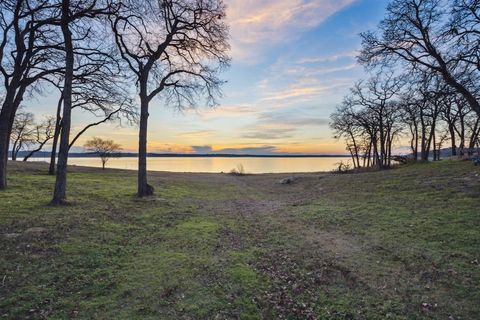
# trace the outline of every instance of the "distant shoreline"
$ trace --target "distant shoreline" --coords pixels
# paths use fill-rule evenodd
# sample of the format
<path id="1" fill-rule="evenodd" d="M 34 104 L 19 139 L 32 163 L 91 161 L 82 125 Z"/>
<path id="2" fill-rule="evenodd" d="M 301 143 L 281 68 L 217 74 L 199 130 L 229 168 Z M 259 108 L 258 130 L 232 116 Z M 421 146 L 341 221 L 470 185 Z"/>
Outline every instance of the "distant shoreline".
<path id="1" fill-rule="evenodd" d="M 348 158 L 351 156 L 345 155 L 304 155 L 286 154 L 264 155 L 242 154 L 190 154 L 152 153 L 148 153 L 146 157 L 155 158 L 173 158 L 171 157 L 180 158 L 206 158 L 204 157 L 213 158 Z M 96 155 L 91 153 L 70 153 L 68 157 L 77 158 L 85 158 L 96 157 Z M 122 158 L 129 158 L 138 157 L 138 153 L 121 153 L 116 156 Z M 36 158 L 50 157 L 50 152 L 39 152 L 33 155 L 33 157 Z M 19 152 L 18 157 L 20 158 L 24 156 L 23 152 Z"/>

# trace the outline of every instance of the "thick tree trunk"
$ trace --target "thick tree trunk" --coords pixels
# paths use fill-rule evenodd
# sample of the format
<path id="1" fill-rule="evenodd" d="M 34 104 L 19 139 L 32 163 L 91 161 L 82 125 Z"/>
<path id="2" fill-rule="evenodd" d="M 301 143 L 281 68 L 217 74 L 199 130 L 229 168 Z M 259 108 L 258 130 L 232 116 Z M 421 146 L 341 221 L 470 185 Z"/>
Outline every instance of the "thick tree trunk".
<path id="1" fill-rule="evenodd" d="M 455 89 L 465 100 L 471 108 L 473 110 L 477 113 L 478 116 L 480 116 L 480 103 L 472 93 L 464 86 L 454 79 L 454 77 L 448 72 L 446 67 L 442 64 L 440 65 L 443 67 L 442 74 L 445 81 L 445 82 Z"/>
<path id="2" fill-rule="evenodd" d="M 72 37 L 69 27 L 69 14 L 70 0 L 62 0 L 62 19 L 61 28 L 65 43 L 66 60 L 65 69 L 64 89 L 63 93 L 64 97 L 64 102 L 61 133 L 55 187 L 53 197 L 51 204 L 56 205 L 65 203 L 66 197 L 67 173 L 67 168 L 69 145 L 69 138 L 71 122 L 72 91 L 72 87 L 74 60 Z"/>
<path id="3" fill-rule="evenodd" d="M 7 185 L 7 168 L 9 147 L 11 132 L 16 112 L 22 100 L 25 89 L 23 86 L 19 88 L 19 77 L 14 77 L 7 91 L 0 113 L 0 190 L 6 189 Z M 18 88 L 18 91 L 14 89 L 12 88 Z"/>
<path id="4" fill-rule="evenodd" d="M 53 140 L 52 144 L 52 148 L 50 158 L 49 172 L 47 173 L 50 175 L 54 175 L 55 173 L 56 155 L 58 142 L 61 130 L 61 111 L 63 99 L 63 91 L 57 105 L 57 110 L 55 128 Z"/>
<path id="5" fill-rule="evenodd" d="M 4 120 L 0 118 L 0 190 L 7 188 L 7 169 L 9 141 L 9 126 L 8 121 L 4 121 Z"/>
<path id="6" fill-rule="evenodd" d="M 140 95 L 141 105 L 140 120 L 139 139 L 138 162 L 138 189 L 137 193 L 138 197 L 144 197 L 153 195 L 154 190 L 152 186 L 148 185 L 147 180 L 147 144 L 148 120 L 149 114 L 148 110 L 149 104 L 146 92 L 146 80 L 141 78 L 141 84 Z"/>
<path id="7" fill-rule="evenodd" d="M 0 190 L 6 189 L 7 185 L 7 169 L 9 145 L 14 118 L 17 110 L 20 104 L 23 99 L 23 95 L 27 87 L 21 83 L 22 76 L 24 75 L 25 64 L 23 62 L 26 50 L 22 35 L 17 28 L 15 34 L 16 55 L 14 64 L 13 75 L 6 91 L 2 107 L 0 111 Z M 18 27 L 19 21 L 19 11 L 24 2 L 17 1 L 16 9 L 14 17 L 14 25 Z"/>

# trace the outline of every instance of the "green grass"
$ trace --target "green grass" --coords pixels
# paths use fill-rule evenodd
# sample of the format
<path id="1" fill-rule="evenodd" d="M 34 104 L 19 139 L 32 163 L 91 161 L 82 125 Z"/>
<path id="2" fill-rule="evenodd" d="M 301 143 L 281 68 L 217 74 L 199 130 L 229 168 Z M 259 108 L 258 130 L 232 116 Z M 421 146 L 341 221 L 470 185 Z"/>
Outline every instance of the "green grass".
<path id="1" fill-rule="evenodd" d="M 135 198 L 135 172 L 75 168 L 68 176 L 69 205 L 64 207 L 48 207 L 54 179 L 46 174 L 44 165 L 11 164 L 8 189 L 0 193 L 0 318 L 11 319 L 160 319 L 436 319 L 477 319 L 480 314 L 480 171 L 467 162 L 443 162 L 411 165 L 388 171 L 345 175 L 307 175 L 291 186 L 278 186 L 281 176 L 203 176 L 151 174 L 156 191 L 155 199 L 139 200 Z M 278 204 L 274 210 L 264 203 Z"/>

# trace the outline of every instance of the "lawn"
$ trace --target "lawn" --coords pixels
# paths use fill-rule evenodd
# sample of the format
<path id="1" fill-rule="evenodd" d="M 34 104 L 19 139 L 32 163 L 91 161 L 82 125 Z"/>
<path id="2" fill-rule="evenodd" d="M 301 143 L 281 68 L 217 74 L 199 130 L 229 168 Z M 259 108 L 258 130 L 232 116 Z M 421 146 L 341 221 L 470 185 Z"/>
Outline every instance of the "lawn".
<path id="1" fill-rule="evenodd" d="M 0 319 L 366 319 L 479 319 L 480 313 L 480 169 L 467 162 L 442 161 L 435 163 L 407 165 L 389 171 L 351 174 L 297 174 L 294 184 L 283 185 L 278 182 L 289 175 L 251 175 L 150 173 L 150 180 L 156 190 L 155 198 L 142 200 L 135 198 L 135 172 L 72 167 L 68 179 L 69 206 L 49 207 L 54 178 L 46 174 L 46 164 L 10 163 L 9 189 L 0 193 Z"/>

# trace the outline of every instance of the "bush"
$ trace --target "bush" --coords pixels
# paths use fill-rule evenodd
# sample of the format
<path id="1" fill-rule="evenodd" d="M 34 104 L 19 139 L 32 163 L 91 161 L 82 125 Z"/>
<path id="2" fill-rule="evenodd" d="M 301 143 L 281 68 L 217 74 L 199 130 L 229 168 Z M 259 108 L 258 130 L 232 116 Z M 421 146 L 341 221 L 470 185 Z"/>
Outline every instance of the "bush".
<path id="1" fill-rule="evenodd" d="M 245 170 L 243 165 L 242 164 L 238 164 L 236 168 L 233 168 L 230 172 L 230 174 L 235 175 L 245 175 Z"/>
<path id="2" fill-rule="evenodd" d="M 346 173 L 351 170 L 351 166 L 350 163 L 341 161 L 341 162 L 335 164 L 336 166 L 336 168 L 332 170 L 334 174 L 335 173 Z"/>

